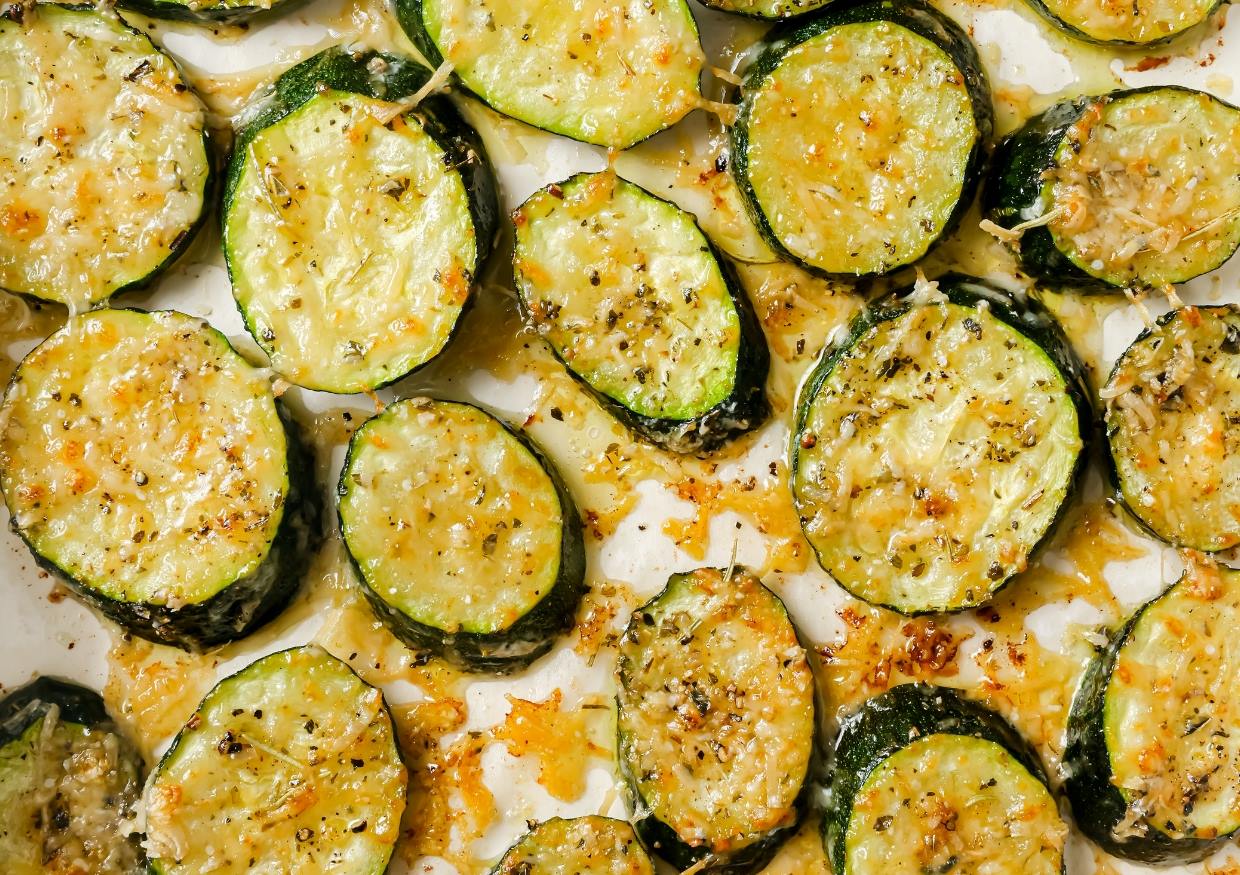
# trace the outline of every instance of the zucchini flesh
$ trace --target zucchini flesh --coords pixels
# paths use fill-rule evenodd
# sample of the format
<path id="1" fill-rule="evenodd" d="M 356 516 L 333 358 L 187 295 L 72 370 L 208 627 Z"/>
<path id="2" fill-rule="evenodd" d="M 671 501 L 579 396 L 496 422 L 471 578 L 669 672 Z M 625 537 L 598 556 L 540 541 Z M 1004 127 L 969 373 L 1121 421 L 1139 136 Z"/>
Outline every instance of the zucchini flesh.
<path id="1" fill-rule="evenodd" d="M 1166 42 L 1207 20 L 1221 4 L 1216 0 L 1142 0 L 1132 4 L 1100 3 L 1095 0 L 1029 0 L 1032 6 L 1072 36 L 1095 43 L 1136 46 L 1151 46 Z"/>
<path id="2" fill-rule="evenodd" d="M 143 781 L 141 757 L 110 720 L 97 693 L 68 682 L 42 677 L 0 699 L 0 855 L 7 875 L 40 875 L 47 872 L 89 872 L 93 875 L 136 875 L 147 870 L 137 838 L 131 835 Z"/>
<path id="3" fill-rule="evenodd" d="M 1025 568 L 1030 555 L 1052 529 L 1076 481 L 1091 420 L 1077 362 L 1053 319 L 1033 300 L 1021 301 L 968 278 L 947 277 L 934 287 L 897 293 L 874 304 L 855 319 L 845 339 L 827 349 L 802 390 L 791 461 L 793 497 L 802 525 L 822 567 L 855 597 L 907 614 L 962 610 L 985 602 L 1011 577 Z"/>
<path id="4" fill-rule="evenodd" d="M 0 189 L 0 288 L 84 310 L 120 291 L 147 283 L 188 246 L 204 219 L 212 178 L 203 107 L 190 91 L 173 61 L 141 34 L 117 18 L 86 8 L 37 3 L 0 19 L 0 74 L 7 110 L 0 119 L 0 174 L 7 182 Z"/>
<path id="5" fill-rule="evenodd" d="M 705 61 L 694 20 L 685 0 L 586 0 L 549 9 L 539 0 L 397 0 L 397 16 L 419 49 L 435 64 L 446 60 L 466 87 L 498 112 L 554 133 L 609 148 L 624 149 L 675 123 L 700 104 L 699 79 Z"/>
<path id="6" fill-rule="evenodd" d="M 381 691 L 365 683 L 342 662 L 316 646 L 306 646 L 271 654 L 221 682 L 209 692 L 157 767 L 146 790 L 148 845 L 155 875 L 312 872 L 327 871 L 344 875 L 383 875 L 399 835 L 408 778 L 398 750 L 395 730 Z"/>
<path id="7" fill-rule="evenodd" d="M 1233 305 L 1189 307 L 1169 312 L 1135 341 L 1118 361 L 1102 394 L 1108 399 L 1106 421 L 1111 458 L 1119 494 L 1126 507 L 1155 535 L 1175 545 L 1209 552 L 1227 549 L 1240 544 L 1240 404 L 1240 307 Z"/>
<path id="8" fill-rule="evenodd" d="M 759 19 L 784 19 L 809 13 L 826 5 L 832 0 L 704 0 L 704 5 L 723 11 Z"/>
<path id="9" fill-rule="evenodd" d="M 673 575 L 663 592 L 635 612 L 622 639 L 619 658 L 618 727 L 620 765 L 639 817 L 636 827 L 648 846 L 682 870 L 702 861 L 705 870 L 737 873 L 757 871 L 795 830 L 802 815 L 816 750 L 817 712 L 813 672 L 782 601 L 748 572 L 737 569 L 729 576 L 717 568 Z"/>
<path id="10" fill-rule="evenodd" d="M 547 651 L 558 634 L 572 625 L 576 605 L 583 591 L 584 557 L 580 522 L 572 500 L 548 462 L 531 444 L 485 412 L 466 404 L 417 398 L 398 402 L 364 424 L 353 436 L 340 482 L 339 512 L 344 540 L 378 616 L 411 647 L 438 653 L 468 669 L 509 671 L 524 666 Z"/>
<path id="11" fill-rule="evenodd" d="M 709 449 L 761 423 L 768 411 L 763 390 L 769 355 L 751 308 L 736 280 L 688 213 L 609 172 L 579 175 L 535 193 L 516 213 L 515 280 L 523 315 L 569 369 L 614 413 L 653 442 L 682 451 Z"/>
<path id="12" fill-rule="evenodd" d="M 958 220 L 976 191 L 984 143 L 993 126 L 989 90 L 974 47 L 955 24 L 923 3 L 854 3 L 839 12 L 830 6 L 809 21 L 777 32 L 746 77 L 739 121 L 733 128 L 733 168 L 757 224 L 775 250 L 811 271 L 845 278 L 884 274 L 919 260 Z"/>
<path id="13" fill-rule="evenodd" d="M 510 849 L 491 871 L 490 875 L 615 875 L 655 875 L 653 864 L 638 840 L 629 823 L 601 816 L 585 816 L 571 819 L 552 818 L 535 826 Z"/>
<path id="14" fill-rule="evenodd" d="M 0 486 L 15 528 L 41 563 L 62 577 L 89 603 L 142 637 L 192 648 L 234 640 L 270 617 L 298 584 L 316 512 L 312 492 L 301 483 L 303 463 L 281 417 L 267 379 L 238 355 L 223 336 L 201 320 L 171 311 L 150 313 L 114 309 L 78 316 L 35 349 L 19 365 L 4 400 L 5 427 L 0 439 Z"/>

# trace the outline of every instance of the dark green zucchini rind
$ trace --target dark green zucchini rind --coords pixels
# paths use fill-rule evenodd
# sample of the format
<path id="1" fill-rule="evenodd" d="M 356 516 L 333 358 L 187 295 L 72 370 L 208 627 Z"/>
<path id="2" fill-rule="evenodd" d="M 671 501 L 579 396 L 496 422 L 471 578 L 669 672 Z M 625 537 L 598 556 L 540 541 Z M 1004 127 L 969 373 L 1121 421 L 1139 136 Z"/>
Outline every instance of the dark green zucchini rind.
<path id="1" fill-rule="evenodd" d="M 1199 861 L 1227 843 L 1240 827 L 1233 811 L 1240 784 L 1232 711 L 1236 678 L 1227 661 L 1234 658 L 1234 617 L 1240 598 L 1240 571 L 1192 564 L 1184 576 L 1159 596 L 1142 606 L 1097 654 L 1087 668 L 1071 705 L 1064 758 L 1067 777 L 1065 788 L 1076 822 L 1084 834 L 1109 854 L 1148 865 L 1172 865 Z M 1148 749 L 1154 762 L 1144 780 L 1134 780 L 1141 767 L 1118 774 L 1112 743 L 1131 742 L 1130 759 L 1140 763 L 1141 749 Z M 1219 789 L 1233 802 L 1225 812 L 1233 819 L 1224 825 L 1199 823 L 1211 799 L 1202 798 Z M 1108 732 L 1111 712 L 1130 696 L 1139 711 L 1125 715 L 1131 722 L 1123 732 Z M 1143 798 L 1142 784 L 1163 791 L 1163 800 Z M 1156 740 L 1166 742 L 1167 748 L 1152 748 Z"/>
<path id="2" fill-rule="evenodd" d="M 654 875 L 654 865 L 628 822 L 594 815 L 568 819 L 552 818 L 534 826 L 513 845 L 490 871 L 489 875 L 551 875 L 555 873 L 572 873 L 576 875 Z"/>
<path id="3" fill-rule="evenodd" d="M 204 223 L 214 199 L 216 173 L 205 111 L 172 58 L 160 51 L 145 34 L 88 5 L 24 4 L 0 5 L 0 56 L 10 103 L 25 109 L 0 120 L 0 166 L 5 167 L 6 184 L 0 191 L 0 289 L 84 311 L 119 293 L 144 288 L 186 251 Z"/>
<path id="4" fill-rule="evenodd" d="M 917 261 L 956 227 L 972 202 L 983 173 L 994 118 L 990 88 L 975 47 L 960 26 L 921 0 L 849 0 L 831 3 L 815 15 L 778 26 L 768 35 L 766 47 L 745 75 L 738 119 L 731 129 L 732 169 L 752 218 L 767 243 L 784 258 L 818 275 L 849 280 L 885 274 Z M 874 156 L 885 152 L 882 172 L 890 200 L 877 208 L 871 205 Z M 849 52 L 828 57 L 832 45 L 849 45 Z M 805 156 L 789 164 L 789 155 Z M 934 139 L 916 132 L 934 132 Z"/>
<path id="5" fill-rule="evenodd" d="M 321 531 L 321 507 L 313 481 L 313 461 L 290 415 L 272 395 L 266 379 L 234 351 L 226 338 L 202 320 L 171 311 L 111 310 L 80 316 L 32 351 L 17 368 L 5 397 L 6 427 L 0 439 L 0 486 L 15 529 L 39 565 L 63 581 L 83 601 L 137 636 L 195 652 L 246 636 L 280 612 L 298 588 Z M 48 419 L 64 426 L 49 444 L 38 430 Z"/>
<path id="6" fill-rule="evenodd" d="M 704 871 L 742 875 L 760 870 L 796 831 L 809 806 L 809 794 L 820 763 L 819 739 L 821 714 L 811 663 L 781 600 L 747 571 L 738 568 L 728 577 L 722 569 L 703 569 L 671 576 L 665 589 L 635 612 L 621 640 L 618 668 L 618 759 L 639 835 L 647 847 L 682 871 L 698 865 Z M 753 792 L 759 781 L 764 791 Z"/>
<path id="7" fill-rule="evenodd" d="M 87 865 L 94 875 L 136 875 L 147 870 L 139 839 L 128 830 L 137 815 L 144 770 L 140 754 L 117 729 L 98 694 L 74 683 L 42 676 L 0 699 L 0 860 L 22 872 L 49 871 L 81 871 L 73 866 Z"/>
<path id="8" fill-rule="evenodd" d="M 1051 537 L 1079 487 L 1096 423 L 1083 367 L 1059 324 L 1035 296 L 1005 291 L 971 277 L 951 273 L 930 284 L 895 291 L 862 309 L 839 340 L 828 345 L 801 388 L 790 449 L 791 489 L 801 523 L 823 569 L 856 598 L 908 615 L 963 611 L 986 602 L 1020 573 Z M 960 380 L 980 408 L 1005 413 L 991 418 L 983 435 L 963 432 L 954 439 L 930 436 L 942 416 L 955 416 L 943 405 L 960 394 Z M 906 539 L 883 555 L 840 538 L 840 533 L 884 531 L 881 541 L 889 546 L 909 520 L 920 526 L 937 525 L 947 549 L 933 539 Z M 978 501 L 990 501 L 997 486 L 979 478 L 987 471 L 994 476 L 1011 473 L 1010 489 L 995 503 L 1014 502 L 1002 515 L 1002 526 L 988 533 L 976 527 L 990 515 Z M 885 405 L 879 416 L 834 415 L 839 400 L 846 407 L 859 399 Z M 899 446 L 908 450 L 907 459 L 894 467 L 872 455 Z M 910 444 L 892 433 L 923 435 L 920 443 Z M 940 354 L 947 357 L 934 368 L 927 363 Z M 938 411 L 922 422 L 918 410 Z M 965 456 L 947 457 L 949 444 Z M 939 446 L 931 456 L 922 444 Z M 886 332 L 895 346 L 883 347 Z"/>
<path id="9" fill-rule="evenodd" d="M 1154 47 L 1174 40 L 1207 21 L 1223 4 L 1221 0 L 1155 0 L 1133 6 L 1130 11 L 1083 0 L 1067 0 L 1027 0 L 1030 6 L 1062 31 L 1075 38 L 1086 42 L 1103 45 L 1137 47 Z M 1090 16 L 1097 16 L 1100 20 L 1090 22 Z"/>
<path id="10" fill-rule="evenodd" d="M 203 24 L 238 24 L 282 16 L 304 4 L 307 0 L 270 0 L 266 3 L 252 3 L 245 0 L 207 0 L 201 3 L 194 0 L 118 0 L 118 8 L 132 11 L 155 18 Z"/>
<path id="11" fill-rule="evenodd" d="M 809 14 L 829 4 L 835 0 L 702 0 L 704 6 L 721 11 L 758 20 L 785 20 Z"/>
<path id="12" fill-rule="evenodd" d="M 476 407 L 463 403 L 414 398 L 397 402 L 359 428 L 352 437 L 339 484 L 339 518 L 343 537 L 367 598 L 378 617 L 410 648 L 435 654 L 469 671 L 505 673 L 522 669 L 550 650 L 557 636 L 571 628 L 584 587 L 585 561 L 581 521 L 572 496 L 549 460 L 530 439 Z"/>
<path id="13" fill-rule="evenodd" d="M 1028 122 L 998 145 L 982 195 L 982 209 L 987 219 L 1020 235 L 1014 243 L 1024 271 L 1049 285 L 1085 290 L 1156 287 L 1185 282 L 1224 264 L 1240 245 L 1240 150 L 1233 135 L 1240 122 L 1240 110 L 1213 96 L 1177 86 L 1154 86 L 1062 101 Z"/>
<path id="14" fill-rule="evenodd" d="M 849 866 L 849 843 L 856 838 L 887 842 L 879 858 L 894 871 L 946 872 L 959 865 L 961 871 L 988 871 L 983 862 L 1023 863 L 1022 872 L 1058 873 L 1064 871 L 1063 843 L 1067 835 L 1036 752 L 1022 736 L 998 714 L 951 689 L 925 684 L 906 684 L 892 688 L 862 704 L 842 725 L 836 744 L 827 804 L 822 821 L 823 841 L 834 872 L 844 875 L 867 875 L 871 870 Z M 941 743 L 958 744 L 962 738 L 967 753 L 954 762 L 930 757 L 920 763 L 927 769 L 919 789 L 915 783 L 920 773 L 909 768 L 918 761 L 892 760 Z M 1024 802 L 1022 824 L 1035 829 L 1018 841 L 1002 802 L 1009 787 Z M 979 802 L 998 809 L 994 829 L 985 834 Z M 947 830 L 960 836 L 965 847 L 960 849 L 934 840 L 945 824 Z M 890 786 L 879 786 L 888 767 L 896 770 L 891 777 L 909 782 L 893 797 Z M 928 798 L 933 812 L 928 816 L 918 816 L 917 809 Z M 976 785 L 968 783 L 967 769 L 978 769 Z M 931 768 L 945 769 L 952 777 L 930 774 Z M 954 852 L 968 855 L 968 860 L 950 856 Z"/>
<path id="15" fill-rule="evenodd" d="M 431 94 L 401 113 L 396 105 L 426 87 L 432 73 L 414 60 L 389 54 L 333 47 L 289 69 L 243 116 L 227 175 L 222 212 L 223 243 L 234 295 L 249 331 L 285 379 L 309 388 L 338 393 L 369 391 L 390 384 L 426 364 L 448 346 L 472 301 L 481 270 L 492 249 L 498 226 L 497 182 L 480 138 L 444 96 Z M 339 202 L 352 206 L 343 214 Z"/>
<path id="16" fill-rule="evenodd" d="M 515 213 L 514 276 L 522 317 L 547 343 L 572 376 L 609 412 L 648 441 L 674 452 L 708 452 L 762 424 L 770 413 L 765 391 L 770 356 L 758 318 L 731 265 L 708 240 L 691 215 L 642 188 L 607 172 L 580 174 L 536 192 Z"/>

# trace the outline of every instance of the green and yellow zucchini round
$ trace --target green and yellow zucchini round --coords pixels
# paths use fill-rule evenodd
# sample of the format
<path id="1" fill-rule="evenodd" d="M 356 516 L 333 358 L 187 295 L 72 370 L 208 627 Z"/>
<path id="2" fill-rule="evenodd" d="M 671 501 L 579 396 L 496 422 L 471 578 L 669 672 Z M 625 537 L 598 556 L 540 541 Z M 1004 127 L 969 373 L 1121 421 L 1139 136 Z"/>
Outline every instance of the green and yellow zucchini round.
<path id="1" fill-rule="evenodd" d="M 807 807 L 809 789 L 817 761 L 819 721 L 814 678 L 808 656 L 781 600 L 746 570 L 702 569 L 672 576 L 664 590 L 634 613 L 621 640 L 618 670 L 618 751 L 620 766 L 635 811 L 637 831 L 648 847 L 678 868 L 737 874 L 758 871 L 796 829 Z"/>
<path id="2" fill-rule="evenodd" d="M 1030 875 L 1059 875 L 1064 872 L 1064 850 L 1068 829 L 1060 816 L 1036 753 L 1002 717 L 946 688 L 913 684 L 897 686 L 868 701 L 844 722 L 836 745 L 828 808 L 823 817 L 823 839 L 835 873 L 846 875 L 941 873 L 1021 872 Z"/>
<path id="3" fill-rule="evenodd" d="M 1158 86 L 1074 99 L 1057 104 L 1005 139 L 997 150 L 982 201 L 987 218 L 1011 231 L 1025 272 L 1050 284 L 1080 288 L 1155 287 L 1184 282 L 1222 266 L 1240 246 L 1240 139 L 1234 134 L 1240 125 L 1240 109 L 1206 93 L 1173 86 Z"/>
<path id="4" fill-rule="evenodd" d="M 834 0 L 702 0 L 703 5 L 722 11 L 756 19 L 769 20 L 780 20 L 810 13 L 825 6 Z"/>
<path id="5" fill-rule="evenodd" d="M 130 10 L 156 18 L 204 24 L 241 24 L 257 17 L 286 12 L 301 5 L 306 0 L 118 0 L 117 5 L 120 9 Z"/>
<path id="6" fill-rule="evenodd" d="M 81 312 L 117 293 L 147 284 L 188 247 L 208 213 L 213 187 L 213 169 L 203 106 L 187 85 L 175 63 L 142 34 L 115 17 L 89 7 L 17 3 L 0 16 L 0 78 L 5 94 L 0 124 L 0 266 L 0 289 L 66 305 Z"/>
<path id="7" fill-rule="evenodd" d="M 139 636 L 189 649 L 205 648 L 241 637 L 279 612 L 298 585 L 318 528 L 318 502 L 310 481 L 311 465 L 274 397 L 268 379 L 233 350 L 225 337 L 200 319 L 177 313 L 112 309 L 77 316 L 28 354 L 15 371 L 0 412 L 5 423 L 0 438 L 0 486 L 14 527 L 43 567 L 64 579 L 82 599 Z"/>
<path id="8" fill-rule="evenodd" d="M 882 298 L 859 313 L 841 339 L 829 345 L 803 385 L 791 449 L 791 485 L 798 516 L 821 566 L 855 597 L 907 614 L 963 610 L 983 603 L 1020 571 L 1059 519 L 1081 472 L 1093 420 L 1080 365 L 1059 326 L 1035 298 L 1009 294 L 975 279 L 954 275 Z"/>
<path id="9" fill-rule="evenodd" d="M 1076 822 L 1085 834 L 1110 854 L 1148 864 L 1170 864 L 1199 860 L 1226 842 L 1240 827 L 1240 682 L 1235 668 L 1240 652 L 1234 626 L 1240 613 L 1240 571 L 1194 562 L 1176 584 L 1137 611 L 1089 666 L 1074 700 L 1068 724 L 1068 744 L 1065 752 L 1066 786 Z"/>
<path id="10" fill-rule="evenodd" d="M 572 626 L 576 608 L 584 589 L 584 549 L 580 519 L 572 498 L 548 459 L 525 437 L 475 406 L 413 397 L 394 404 L 359 428 L 352 437 L 339 484 L 339 514 L 342 536 L 374 611 L 410 648 L 435 653 L 469 670 L 505 672 L 524 667 L 549 650 L 557 636 Z"/>
<path id="11" fill-rule="evenodd" d="M 1069 35 L 1088 42 L 1109 45 L 1150 47 L 1167 42 L 1203 23 L 1222 5 L 1222 0 L 1142 0 L 1138 2 L 1126 2 L 1090 0 L 1027 0 L 1033 8 Z"/>
<path id="12" fill-rule="evenodd" d="M 371 390 L 395 381 L 429 361 L 446 347 L 472 298 L 477 277 L 493 243 L 498 215 L 495 181 L 480 140 L 444 96 L 427 96 L 410 109 L 401 104 L 429 82 L 430 72 L 412 60 L 381 53 L 334 48 L 315 56 L 284 73 L 241 130 L 228 170 L 223 209 L 223 240 L 234 296 L 251 334 L 269 355 L 274 368 L 289 381 L 309 388 L 345 394 Z"/>
<path id="13" fill-rule="evenodd" d="M 490 875 L 595 875 L 655 875 L 654 865 L 628 822 L 600 816 L 591 815 L 571 819 L 553 818 L 535 825 L 510 848 L 491 871 Z"/>
<path id="14" fill-rule="evenodd" d="M 990 90 L 976 49 L 956 23 L 919 0 L 873 0 L 826 6 L 819 14 L 778 27 L 744 79 L 739 119 L 732 128 L 732 168 L 755 223 L 775 252 L 815 273 L 847 279 L 884 274 L 916 261 L 956 225 L 971 203 L 981 176 L 985 145 L 993 126 Z"/>

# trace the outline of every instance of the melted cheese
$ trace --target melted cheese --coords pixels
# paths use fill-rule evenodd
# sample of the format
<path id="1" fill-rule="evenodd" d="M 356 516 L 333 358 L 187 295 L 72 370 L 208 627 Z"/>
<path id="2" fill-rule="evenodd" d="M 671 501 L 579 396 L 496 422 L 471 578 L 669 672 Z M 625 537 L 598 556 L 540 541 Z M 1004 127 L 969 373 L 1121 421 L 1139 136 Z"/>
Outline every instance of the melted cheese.
<path id="1" fill-rule="evenodd" d="M 39 4 L 26 9 L 23 24 L 0 18 L 0 179 L 0 287 L 83 309 L 158 271 L 202 215 L 209 161 L 203 137 L 204 113 L 198 100 L 188 91 L 173 62 L 118 19 L 85 10 Z"/>
<path id="2" fill-rule="evenodd" d="M 705 61 L 694 20 L 683 0 L 572 0 L 549 7 L 541 0 L 428 0 L 421 5 L 426 30 L 464 84 L 498 111 L 545 129 L 591 143 L 623 149 L 675 123 L 700 103 L 698 80 Z"/>
<path id="3" fill-rule="evenodd" d="M 600 816 L 587 816 L 569 820 L 554 818 L 536 826 L 506 853 L 491 875 L 654 875 L 654 866 L 628 823 Z"/>
<path id="4" fill-rule="evenodd" d="M 1040 0 L 1055 17 L 1095 41 L 1149 44 L 1166 40 L 1205 21 L 1219 4 L 1214 0 L 1116 0 Z"/>

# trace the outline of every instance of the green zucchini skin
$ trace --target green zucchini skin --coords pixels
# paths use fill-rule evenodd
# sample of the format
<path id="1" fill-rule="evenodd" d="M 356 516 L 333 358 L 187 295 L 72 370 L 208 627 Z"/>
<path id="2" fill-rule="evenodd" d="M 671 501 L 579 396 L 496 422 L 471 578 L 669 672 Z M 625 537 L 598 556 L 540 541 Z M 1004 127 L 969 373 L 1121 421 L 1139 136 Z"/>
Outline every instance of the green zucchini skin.
<path id="1" fill-rule="evenodd" d="M 196 9 L 188 3 L 171 0 L 119 0 L 118 7 L 155 18 L 206 25 L 215 24 L 237 24 L 281 16 L 303 5 L 307 0 L 275 0 L 268 6 L 256 5 L 224 5 L 208 6 Z"/>
<path id="2" fill-rule="evenodd" d="M 1096 45 L 1123 47 L 1154 47 L 1167 44 L 1183 36 L 1188 29 L 1178 31 L 1162 38 L 1146 41 L 1117 39 L 1107 40 L 1094 37 L 1055 14 L 1042 0 L 1026 0 L 1029 6 L 1060 30 L 1077 40 Z M 1210 11 L 1202 19 L 1203 24 L 1223 6 L 1225 0 L 1217 0 Z"/>
<path id="3" fill-rule="evenodd" d="M 953 21 L 922 0 L 835 0 L 819 12 L 803 18 L 798 17 L 777 26 L 764 38 L 765 47 L 744 76 L 739 115 L 731 130 L 731 168 L 752 220 L 767 244 L 782 258 L 792 262 L 812 273 L 832 279 L 855 280 L 875 276 L 871 274 L 832 274 L 805 262 L 791 253 L 777 237 L 758 200 L 748 174 L 749 128 L 752 122 L 753 102 L 762 81 L 780 65 L 787 54 L 801 44 L 835 27 L 851 24 L 886 21 L 904 28 L 936 45 L 949 56 L 963 76 L 972 106 L 978 135 L 970 154 L 959 200 L 949 219 L 932 245 L 948 235 L 957 227 L 976 196 L 987 166 L 987 144 L 994 130 L 994 112 L 990 86 L 976 48 L 963 29 Z"/>

